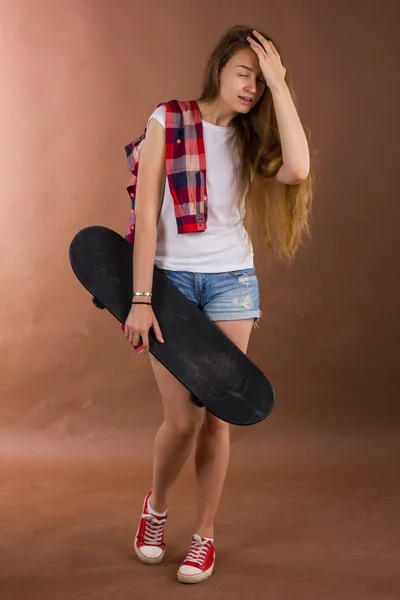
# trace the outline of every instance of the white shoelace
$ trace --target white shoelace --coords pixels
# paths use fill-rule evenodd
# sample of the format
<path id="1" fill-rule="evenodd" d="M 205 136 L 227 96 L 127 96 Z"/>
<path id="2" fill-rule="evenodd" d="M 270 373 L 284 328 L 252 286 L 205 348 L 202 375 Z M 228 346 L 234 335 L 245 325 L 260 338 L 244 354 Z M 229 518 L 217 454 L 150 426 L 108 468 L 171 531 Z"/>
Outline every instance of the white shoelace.
<path id="1" fill-rule="evenodd" d="M 166 522 L 166 517 L 162 518 L 158 518 L 150 514 L 143 514 L 142 518 L 146 519 L 146 524 L 144 533 L 143 538 L 144 544 L 149 545 L 153 545 L 157 546 L 161 545 L 162 541 L 164 527 Z"/>
<path id="2" fill-rule="evenodd" d="M 206 556 L 208 552 L 208 541 L 203 541 L 196 533 L 193 537 L 192 544 L 188 555 L 186 561 L 194 562 L 200 565 L 204 563 Z"/>

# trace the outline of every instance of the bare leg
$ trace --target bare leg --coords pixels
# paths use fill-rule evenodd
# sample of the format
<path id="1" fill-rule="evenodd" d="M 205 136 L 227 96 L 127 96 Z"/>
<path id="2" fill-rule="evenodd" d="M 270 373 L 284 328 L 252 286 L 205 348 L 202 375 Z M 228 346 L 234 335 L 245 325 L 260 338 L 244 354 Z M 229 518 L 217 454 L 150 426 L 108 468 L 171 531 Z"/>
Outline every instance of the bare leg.
<path id="1" fill-rule="evenodd" d="M 195 532 L 204 537 L 214 537 L 214 522 L 221 496 L 229 462 L 230 449 L 229 424 L 206 412 L 206 416 L 198 436 L 195 456 L 197 480 L 198 515 Z M 245 319 L 234 321 L 221 321 L 215 323 L 243 352 L 247 351 L 248 343 L 255 319 Z"/>
<path id="2" fill-rule="evenodd" d="M 214 537 L 214 521 L 218 508 L 228 467 L 230 450 L 229 424 L 220 420 L 208 412 L 198 436 L 195 459 L 197 479 L 198 509 L 198 518 L 195 532 L 204 537 Z"/>
<path id="3" fill-rule="evenodd" d="M 154 356 L 150 355 L 151 363 L 162 398 L 164 409 L 164 420 L 156 435 L 154 445 L 153 472 L 153 483 L 151 501 L 151 505 L 154 510 L 161 513 L 167 509 L 167 493 L 177 478 L 188 458 L 197 434 L 204 418 L 205 409 L 197 408 L 191 401 L 189 392 Z"/>

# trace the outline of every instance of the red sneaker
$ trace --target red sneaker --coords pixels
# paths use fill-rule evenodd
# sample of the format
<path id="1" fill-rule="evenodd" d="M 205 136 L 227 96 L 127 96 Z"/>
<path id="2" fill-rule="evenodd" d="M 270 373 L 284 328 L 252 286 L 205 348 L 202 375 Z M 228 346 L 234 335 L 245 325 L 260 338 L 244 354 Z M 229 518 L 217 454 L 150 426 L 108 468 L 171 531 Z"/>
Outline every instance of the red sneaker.
<path id="1" fill-rule="evenodd" d="M 164 540 L 164 530 L 167 519 L 167 516 L 157 516 L 150 513 L 148 505 L 151 492 L 145 497 L 141 518 L 135 538 L 134 548 L 138 557 L 143 563 L 150 564 L 157 564 L 161 562 L 165 553 L 166 547 Z"/>
<path id="2" fill-rule="evenodd" d="M 192 543 L 188 555 L 181 565 L 177 573 L 178 581 L 186 583 L 197 583 L 208 579 L 212 574 L 214 568 L 215 558 L 215 551 L 213 542 L 202 537 L 195 533 L 192 538 Z"/>

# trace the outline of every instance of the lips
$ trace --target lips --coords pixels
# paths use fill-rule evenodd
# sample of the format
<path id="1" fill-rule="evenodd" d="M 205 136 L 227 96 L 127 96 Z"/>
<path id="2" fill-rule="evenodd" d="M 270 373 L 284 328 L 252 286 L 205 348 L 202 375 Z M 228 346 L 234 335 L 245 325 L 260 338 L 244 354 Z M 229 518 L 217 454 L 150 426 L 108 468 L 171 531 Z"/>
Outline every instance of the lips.
<path id="1" fill-rule="evenodd" d="M 244 103 L 249 105 L 250 104 L 253 102 L 253 99 L 251 98 L 248 99 L 247 97 L 243 96 L 239 96 L 239 97 Z"/>

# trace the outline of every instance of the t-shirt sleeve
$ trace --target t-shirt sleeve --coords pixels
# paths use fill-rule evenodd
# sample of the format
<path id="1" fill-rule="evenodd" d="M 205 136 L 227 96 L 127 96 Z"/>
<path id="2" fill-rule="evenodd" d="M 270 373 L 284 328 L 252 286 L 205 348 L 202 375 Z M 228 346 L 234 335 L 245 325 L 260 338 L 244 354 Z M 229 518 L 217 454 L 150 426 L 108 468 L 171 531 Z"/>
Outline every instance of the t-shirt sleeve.
<path id="1" fill-rule="evenodd" d="M 147 126 L 148 128 L 151 119 L 153 118 L 157 120 L 163 127 L 165 130 L 166 122 L 166 109 L 165 105 L 162 105 L 156 108 L 156 109 L 151 115 L 148 120 L 146 128 Z"/>

